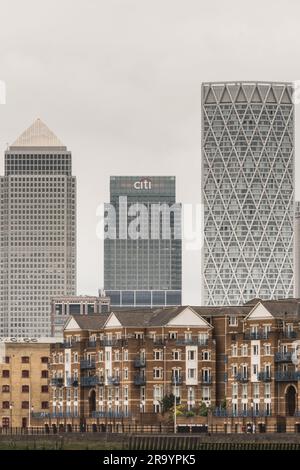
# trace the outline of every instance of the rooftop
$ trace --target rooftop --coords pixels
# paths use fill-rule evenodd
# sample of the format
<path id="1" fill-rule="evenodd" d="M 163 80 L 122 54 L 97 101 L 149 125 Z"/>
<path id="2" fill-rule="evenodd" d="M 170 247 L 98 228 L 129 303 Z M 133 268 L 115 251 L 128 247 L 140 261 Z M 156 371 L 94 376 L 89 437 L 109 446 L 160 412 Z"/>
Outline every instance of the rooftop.
<path id="1" fill-rule="evenodd" d="M 41 147 L 66 149 L 65 145 L 61 142 L 58 138 L 47 126 L 42 120 L 38 118 L 34 121 L 32 125 L 27 128 L 17 139 L 10 147 L 10 149 L 19 148 L 30 147 L 28 148 L 37 147 Z"/>

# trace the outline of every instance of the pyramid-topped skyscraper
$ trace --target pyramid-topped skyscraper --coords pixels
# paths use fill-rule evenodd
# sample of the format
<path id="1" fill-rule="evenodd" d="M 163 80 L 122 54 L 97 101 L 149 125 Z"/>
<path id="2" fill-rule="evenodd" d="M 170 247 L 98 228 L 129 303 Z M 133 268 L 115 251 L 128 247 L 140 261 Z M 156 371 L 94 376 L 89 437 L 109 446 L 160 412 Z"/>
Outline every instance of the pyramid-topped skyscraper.
<path id="1" fill-rule="evenodd" d="M 76 180 L 72 173 L 72 159 L 70 151 L 40 119 L 36 119 L 32 125 L 13 143 L 5 153 L 5 175 L 0 180 L 1 202 L 1 243 L 0 266 L 1 297 L 0 302 L 0 337 L 37 337 L 49 336 L 51 331 L 50 304 L 51 297 L 59 295 L 76 295 Z"/>

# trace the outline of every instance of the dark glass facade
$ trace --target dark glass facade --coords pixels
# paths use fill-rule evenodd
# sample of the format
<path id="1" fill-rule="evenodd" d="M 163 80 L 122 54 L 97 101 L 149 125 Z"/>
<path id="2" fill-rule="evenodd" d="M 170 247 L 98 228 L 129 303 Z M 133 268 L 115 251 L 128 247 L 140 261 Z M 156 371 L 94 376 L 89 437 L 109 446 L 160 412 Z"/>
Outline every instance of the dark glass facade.
<path id="1" fill-rule="evenodd" d="M 182 240 L 178 235 L 181 231 L 181 206 L 176 203 L 176 196 L 175 177 L 157 176 L 153 177 L 127 176 L 115 176 L 110 178 L 110 204 L 115 208 L 116 220 L 115 218 L 116 237 L 104 239 L 104 287 L 108 296 L 110 296 L 112 306 L 131 307 L 145 307 L 171 305 L 181 305 L 182 273 Z M 136 240 L 130 236 L 130 227 L 138 215 L 144 226 Z M 161 213 L 155 220 L 153 205 L 161 208 L 163 204 L 168 208 L 166 220 Z M 125 213 L 129 214 L 125 221 L 125 235 L 123 222 L 125 214 L 120 205 L 120 197 L 126 197 L 125 203 Z M 166 236 L 164 229 L 168 224 L 170 236 Z M 133 206 L 135 215 L 130 215 Z M 156 228 L 156 236 L 152 235 Z"/>

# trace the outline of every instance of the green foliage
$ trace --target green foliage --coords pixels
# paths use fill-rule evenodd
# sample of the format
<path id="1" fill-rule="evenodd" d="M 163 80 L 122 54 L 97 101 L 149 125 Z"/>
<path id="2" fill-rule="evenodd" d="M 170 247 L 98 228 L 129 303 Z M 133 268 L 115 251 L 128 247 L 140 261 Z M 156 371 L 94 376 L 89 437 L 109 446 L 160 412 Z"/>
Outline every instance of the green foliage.
<path id="1" fill-rule="evenodd" d="M 224 397 L 223 402 L 222 400 L 221 407 L 222 409 L 226 409 L 227 408 L 227 404 L 226 397 Z"/>
<path id="2" fill-rule="evenodd" d="M 172 393 L 168 395 L 166 395 L 164 396 L 161 402 L 162 406 L 163 412 L 167 412 L 167 411 L 171 410 L 174 405 L 174 401 L 175 397 Z"/>
<path id="3" fill-rule="evenodd" d="M 199 411 L 198 412 L 199 416 L 207 416 L 208 414 L 208 409 L 205 403 L 203 402 L 202 402 L 199 407 Z"/>
<path id="4" fill-rule="evenodd" d="M 191 410 L 186 412 L 186 417 L 191 417 L 195 416 L 195 412 Z"/>

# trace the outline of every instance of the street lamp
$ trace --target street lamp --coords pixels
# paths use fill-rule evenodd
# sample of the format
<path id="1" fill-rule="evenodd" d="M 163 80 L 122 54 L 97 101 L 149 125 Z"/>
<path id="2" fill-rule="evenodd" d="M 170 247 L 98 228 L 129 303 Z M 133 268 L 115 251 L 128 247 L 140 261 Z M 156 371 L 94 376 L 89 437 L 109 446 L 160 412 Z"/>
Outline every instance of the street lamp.
<path id="1" fill-rule="evenodd" d="M 9 406 L 10 412 L 10 422 L 11 434 L 12 432 L 12 415 L 13 405 L 14 405 L 12 401 Z"/>
<path id="2" fill-rule="evenodd" d="M 34 410 L 34 406 L 32 405 L 30 406 L 29 407 L 29 417 L 28 428 L 32 427 L 31 426 L 31 415 L 32 415 Z"/>
<path id="3" fill-rule="evenodd" d="M 254 404 L 252 399 L 251 404 L 251 410 L 252 426 L 252 434 L 254 431 Z"/>
<path id="4" fill-rule="evenodd" d="M 177 419 L 176 415 L 177 407 L 176 408 L 177 402 L 177 376 L 175 372 L 174 377 L 174 434 L 178 433 L 177 432 Z"/>

